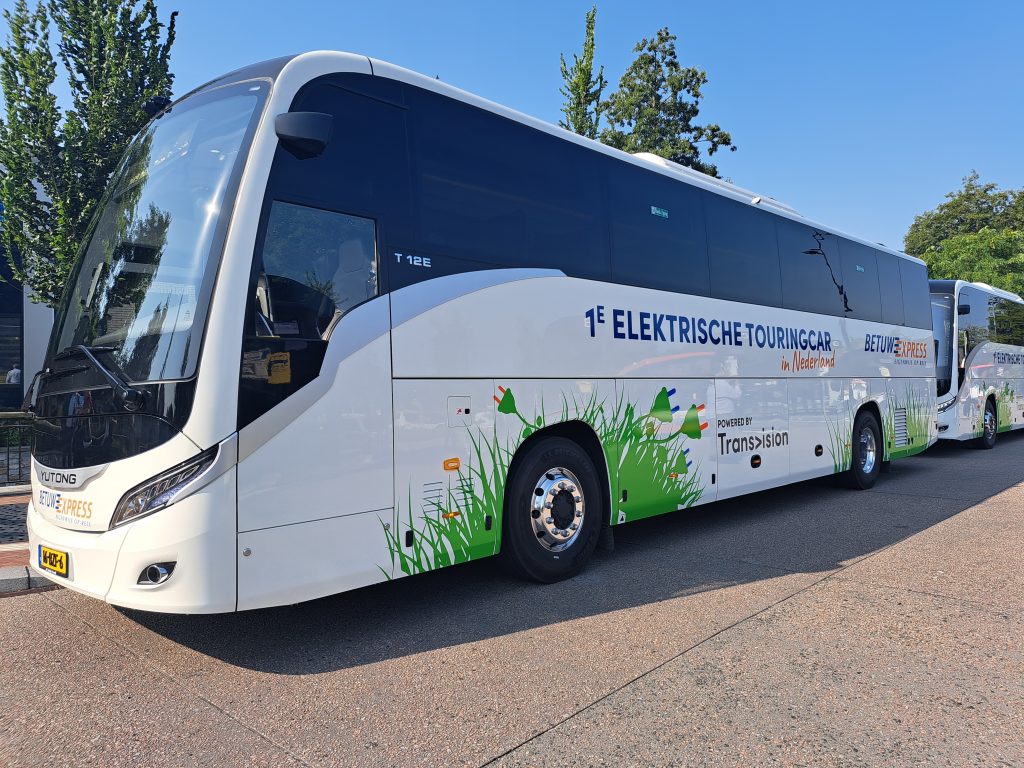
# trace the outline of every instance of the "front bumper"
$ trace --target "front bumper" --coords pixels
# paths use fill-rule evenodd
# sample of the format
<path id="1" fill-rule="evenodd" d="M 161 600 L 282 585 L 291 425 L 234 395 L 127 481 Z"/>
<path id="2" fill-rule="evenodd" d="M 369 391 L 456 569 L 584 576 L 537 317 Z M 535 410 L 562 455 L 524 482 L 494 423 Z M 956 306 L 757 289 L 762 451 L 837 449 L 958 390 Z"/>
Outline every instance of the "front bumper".
<path id="1" fill-rule="evenodd" d="M 141 610 L 176 613 L 216 613 L 234 611 L 236 606 L 236 528 L 235 473 L 232 469 L 198 491 L 151 515 L 105 532 L 91 533 L 61 528 L 46 520 L 29 503 L 27 521 L 30 546 L 30 566 L 34 572 L 64 587 L 115 605 Z M 39 567 L 39 545 L 43 545 L 68 553 L 68 578 L 63 578 Z M 149 564 L 175 562 L 175 568 L 170 578 L 161 584 L 138 584 L 139 576 Z"/>

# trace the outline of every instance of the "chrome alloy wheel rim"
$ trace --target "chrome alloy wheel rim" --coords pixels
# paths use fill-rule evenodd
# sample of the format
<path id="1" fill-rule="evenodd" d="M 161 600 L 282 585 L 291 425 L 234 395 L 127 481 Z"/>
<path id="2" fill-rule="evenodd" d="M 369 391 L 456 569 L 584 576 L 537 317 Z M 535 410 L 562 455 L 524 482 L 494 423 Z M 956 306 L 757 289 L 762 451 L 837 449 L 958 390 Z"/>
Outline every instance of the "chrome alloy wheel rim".
<path id="1" fill-rule="evenodd" d="M 996 431 L 996 424 L 995 415 L 991 407 L 986 406 L 984 414 L 984 433 L 986 440 L 991 441 Z"/>
<path id="2" fill-rule="evenodd" d="M 548 470 L 536 480 L 530 511 L 532 526 L 538 542 L 546 549 L 553 552 L 564 551 L 577 541 L 583 523 L 585 512 L 585 499 L 579 481 L 571 471 L 562 467 L 555 467 Z"/>
<path id="3" fill-rule="evenodd" d="M 861 447 L 861 455 L 860 462 L 862 471 L 866 474 L 870 475 L 874 468 L 877 457 L 876 443 L 874 433 L 869 427 L 865 427 L 861 432 L 859 439 Z"/>

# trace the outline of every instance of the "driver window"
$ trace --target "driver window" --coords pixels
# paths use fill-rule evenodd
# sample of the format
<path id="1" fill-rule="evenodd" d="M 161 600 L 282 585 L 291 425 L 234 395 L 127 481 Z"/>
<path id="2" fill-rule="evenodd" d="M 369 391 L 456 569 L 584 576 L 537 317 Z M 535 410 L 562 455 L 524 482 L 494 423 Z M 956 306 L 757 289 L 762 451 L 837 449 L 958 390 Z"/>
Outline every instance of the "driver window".
<path id="1" fill-rule="evenodd" d="M 377 281 L 374 222 L 369 219 L 287 203 L 275 201 L 270 212 L 262 255 L 263 262 L 256 289 L 257 333 L 262 336 L 269 330 L 273 336 L 327 340 L 340 317 L 357 305 L 377 294 Z"/>
<path id="2" fill-rule="evenodd" d="M 370 219 L 274 200 L 271 207 L 250 291 L 249 314 L 243 346 L 240 388 L 239 427 L 246 425 L 319 375 L 329 338 L 343 316 L 355 307 L 378 294 L 375 222 Z"/>

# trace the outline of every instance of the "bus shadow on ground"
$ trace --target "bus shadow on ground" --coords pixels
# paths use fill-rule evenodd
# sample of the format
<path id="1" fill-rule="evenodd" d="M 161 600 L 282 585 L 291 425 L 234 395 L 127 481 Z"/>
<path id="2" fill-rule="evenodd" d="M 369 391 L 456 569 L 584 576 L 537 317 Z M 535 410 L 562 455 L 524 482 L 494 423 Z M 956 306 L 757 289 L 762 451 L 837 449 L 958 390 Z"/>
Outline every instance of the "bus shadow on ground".
<path id="1" fill-rule="evenodd" d="M 1020 482 L 1024 434 L 1002 435 L 995 451 L 974 450 L 959 444 L 939 444 L 922 456 L 898 462 L 870 493 L 839 489 L 832 478 L 809 481 L 616 528 L 614 552 L 598 551 L 587 569 L 572 580 L 553 585 L 526 583 L 505 577 L 492 558 L 292 606 L 216 616 L 175 616 L 120 610 L 128 619 L 172 641 L 235 666 L 274 674 L 295 675 L 339 670 L 529 630 L 537 627 L 772 578 L 789 573 L 821 573 L 836 569 L 924 530 Z"/>

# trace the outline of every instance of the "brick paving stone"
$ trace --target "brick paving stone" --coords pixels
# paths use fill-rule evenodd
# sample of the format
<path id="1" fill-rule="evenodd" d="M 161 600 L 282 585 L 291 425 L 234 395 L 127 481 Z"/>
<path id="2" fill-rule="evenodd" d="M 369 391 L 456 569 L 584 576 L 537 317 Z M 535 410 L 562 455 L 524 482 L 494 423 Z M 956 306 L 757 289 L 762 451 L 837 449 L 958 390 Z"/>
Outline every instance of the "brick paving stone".
<path id="1" fill-rule="evenodd" d="M 17 549 L 10 551 L 4 551 L 0 552 L 0 568 L 11 566 L 25 566 L 28 562 L 28 549 Z"/>

